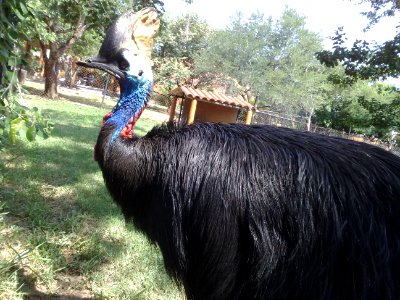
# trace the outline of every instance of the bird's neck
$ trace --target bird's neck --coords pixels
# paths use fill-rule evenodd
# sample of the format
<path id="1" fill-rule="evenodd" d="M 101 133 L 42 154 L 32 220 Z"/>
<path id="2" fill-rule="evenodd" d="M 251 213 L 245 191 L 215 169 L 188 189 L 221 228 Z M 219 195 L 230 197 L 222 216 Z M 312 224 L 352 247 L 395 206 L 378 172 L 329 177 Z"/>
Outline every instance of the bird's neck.
<path id="1" fill-rule="evenodd" d="M 131 139 L 136 121 L 137 121 L 147 104 L 151 94 L 153 85 L 152 81 L 127 80 L 121 84 L 121 92 L 119 101 L 113 110 L 111 116 L 105 121 L 105 125 L 110 126 L 114 128 L 110 141 L 112 144 L 119 135 L 126 139 Z"/>
<path id="2" fill-rule="evenodd" d="M 135 82 L 126 82 L 120 85 L 121 89 L 120 98 L 114 109 L 103 118 L 103 125 L 94 149 L 94 159 L 102 164 L 108 155 L 117 138 L 120 136 L 124 139 L 129 140 L 133 140 L 133 134 L 134 126 L 148 102 L 153 86 L 153 81 L 143 81 L 139 82 Z"/>

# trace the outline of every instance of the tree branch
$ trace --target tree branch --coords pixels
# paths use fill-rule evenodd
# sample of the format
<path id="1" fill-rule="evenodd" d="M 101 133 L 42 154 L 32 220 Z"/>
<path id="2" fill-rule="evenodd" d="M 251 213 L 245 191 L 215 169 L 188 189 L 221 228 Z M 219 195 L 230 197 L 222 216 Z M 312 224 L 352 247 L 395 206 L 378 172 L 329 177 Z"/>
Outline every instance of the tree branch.
<path id="1" fill-rule="evenodd" d="M 67 29 L 60 30 L 62 29 L 55 31 L 55 34 L 64 34 L 68 33 L 73 32 L 73 29 L 71 28 Z"/>
<path id="2" fill-rule="evenodd" d="M 48 16 L 44 16 L 44 22 L 47 26 L 50 32 L 55 32 L 55 26 L 53 22 Z"/>
<path id="3" fill-rule="evenodd" d="M 75 29 L 73 35 L 63 44 L 58 48 L 58 50 L 61 55 L 71 48 L 76 41 L 80 38 L 90 25 L 91 24 L 85 24 L 86 15 L 82 13 L 80 13 L 79 17 L 76 23 Z"/>
<path id="4" fill-rule="evenodd" d="M 49 59 L 47 55 L 46 46 L 42 40 L 41 40 L 39 36 L 37 36 L 39 43 L 42 53 L 44 61 L 47 61 Z"/>

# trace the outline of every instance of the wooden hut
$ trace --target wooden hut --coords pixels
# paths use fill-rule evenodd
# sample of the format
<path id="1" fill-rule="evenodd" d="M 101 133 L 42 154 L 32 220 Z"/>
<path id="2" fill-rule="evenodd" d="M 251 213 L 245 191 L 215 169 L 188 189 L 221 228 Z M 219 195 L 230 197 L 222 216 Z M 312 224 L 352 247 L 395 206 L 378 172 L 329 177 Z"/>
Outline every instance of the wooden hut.
<path id="1" fill-rule="evenodd" d="M 248 126 L 251 122 L 254 106 L 239 97 L 232 97 L 216 92 L 210 92 L 183 86 L 181 86 L 171 91 L 169 95 L 173 97 L 170 110 L 170 121 L 174 121 L 177 104 L 181 100 L 181 108 L 179 114 L 179 119 L 184 121 L 188 124 L 196 122 L 208 122 L 231 123 L 236 123 L 239 111 L 243 109 L 246 113 L 246 118 L 245 122 Z"/>

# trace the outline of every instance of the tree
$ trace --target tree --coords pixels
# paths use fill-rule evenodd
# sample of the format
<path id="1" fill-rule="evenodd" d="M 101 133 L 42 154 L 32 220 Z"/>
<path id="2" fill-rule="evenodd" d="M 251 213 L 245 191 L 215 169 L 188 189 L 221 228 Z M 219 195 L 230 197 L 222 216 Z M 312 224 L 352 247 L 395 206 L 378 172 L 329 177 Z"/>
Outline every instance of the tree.
<path id="1" fill-rule="evenodd" d="M 149 7 L 153 7 L 155 8 L 160 12 L 164 12 L 164 2 L 160 0 L 139 0 L 133 2 L 133 9 L 137 11 L 143 8 Z M 188 4 L 192 4 L 193 2 L 193 0 L 183 0 Z"/>
<path id="2" fill-rule="evenodd" d="M 217 31 L 208 41 L 208 49 L 200 54 L 195 60 L 196 72 L 203 82 L 210 83 L 225 84 L 228 93 L 236 93 L 240 90 L 244 97 L 249 100 L 254 96 L 258 96 L 260 106 L 267 105 L 291 115 L 303 112 L 310 118 L 321 100 L 320 94 L 327 76 L 321 76 L 325 71 L 314 57 L 314 53 L 322 48 L 321 41 L 318 35 L 305 29 L 305 20 L 293 10 L 287 8 L 279 19 L 274 21 L 270 18 L 266 19 L 260 14 L 255 14 L 248 20 L 244 20 L 242 15 L 238 14 L 227 30 Z M 304 99 L 308 99 L 307 105 Z"/>
<path id="3" fill-rule="evenodd" d="M 296 85 L 296 89 L 294 93 L 294 108 L 302 115 L 306 117 L 307 121 L 307 130 L 310 131 L 311 127 L 312 120 L 315 114 L 316 110 L 320 108 L 323 104 L 327 102 L 328 97 L 327 96 L 333 88 L 331 84 L 326 80 L 327 74 L 325 68 L 321 68 L 314 64 L 314 66 L 310 66 L 303 71 L 300 78 L 302 79 L 300 84 Z"/>
<path id="4" fill-rule="evenodd" d="M 58 65 L 61 57 L 70 50 L 77 41 L 90 29 L 92 30 L 90 34 L 92 38 L 95 37 L 94 31 L 98 36 L 102 37 L 110 24 L 116 17 L 129 9 L 138 10 L 145 7 L 154 7 L 161 12 L 164 12 L 163 2 L 159 0 L 85 0 L 78 1 L 74 0 L 51 0 L 47 1 L 37 0 L 28 0 L 32 7 L 35 7 L 36 18 L 31 18 L 31 23 L 34 30 L 32 34 L 39 41 L 44 58 L 45 68 L 45 88 L 44 95 L 50 98 L 57 98 L 57 89 Z M 186 1 L 185 2 L 190 3 L 193 1 Z"/>
<path id="5" fill-rule="evenodd" d="M 174 19 L 170 19 L 163 17 L 159 33 L 155 39 L 154 48 L 154 54 L 153 58 L 154 64 L 155 82 L 163 86 L 165 89 L 169 90 L 178 83 L 180 84 L 189 82 L 193 68 L 194 56 L 205 49 L 208 36 L 211 31 L 207 23 L 199 19 L 198 15 L 187 15 Z"/>
<path id="6" fill-rule="evenodd" d="M 339 131 L 352 132 L 356 132 L 361 133 L 370 121 L 370 117 L 367 111 L 359 104 L 357 99 L 364 96 L 365 97 L 370 98 L 371 92 L 371 88 L 364 81 L 359 81 L 351 85 L 335 85 L 335 88 L 331 89 L 328 94 L 328 100 L 321 107 L 317 109 L 315 121 L 318 125 L 335 129 Z M 343 73 L 344 69 L 339 69 L 337 73 Z M 342 76 L 342 74 L 338 74 L 338 76 Z"/>
<path id="7" fill-rule="evenodd" d="M 157 0 L 140 0 L 135 2 L 134 1 L 132 9 L 133 8 L 136 11 L 138 11 L 144 8 L 148 7 L 152 7 L 156 8 L 159 12 L 164 12 L 164 5 L 163 1 Z"/>
<path id="8" fill-rule="evenodd" d="M 369 20 L 370 22 L 367 28 L 369 28 L 377 23 L 384 17 L 393 17 L 400 8 L 400 2 L 397 0 L 361 0 L 362 3 L 369 3 L 371 7 L 370 11 L 365 12 L 361 13 L 366 16 Z"/>
<path id="9" fill-rule="evenodd" d="M 349 50 L 343 46 L 345 39 L 345 34 L 342 27 L 336 31 L 336 36 L 332 38 L 334 41 L 334 46 L 333 51 L 324 50 L 316 53 L 316 56 L 320 62 L 330 67 L 338 66 L 340 62 L 345 68 L 345 74 L 349 83 L 353 83 L 356 79 L 370 79 L 375 80 L 380 79 L 384 79 L 388 77 L 398 77 L 400 74 L 400 64 L 398 58 L 400 55 L 400 34 L 397 34 L 393 39 L 378 46 L 372 46 L 366 41 L 357 40 Z"/>
<path id="10" fill-rule="evenodd" d="M 367 82 L 359 80 L 351 85 L 338 85 L 330 91 L 329 101 L 316 111 L 316 121 L 319 125 L 349 132 L 354 132 L 382 138 L 392 130 L 399 130 L 400 126 L 400 99 L 399 94 L 393 86 L 380 83 L 376 83 L 372 85 Z"/>
<path id="11" fill-rule="evenodd" d="M 398 131 L 400 128 L 400 94 L 391 86 L 387 86 L 380 84 L 376 84 L 376 90 L 377 96 L 369 99 L 363 96 L 358 98 L 358 102 L 363 108 L 367 110 L 370 116 L 369 128 L 367 129 L 367 133 L 372 134 L 381 138 L 386 136 L 392 130 Z"/>
<path id="12" fill-rule="evenodd" d="M 358 79 L 383 79 L 389 77 L 398 77 L 400 74 L 400 63 L 398 58 L 400 55 L 400 33 L 396 34 L 394 38 L 380 45 L 372 46 L 366 41 L 357 40 L 350 49 L 343 46 L 345 39 L 345 35 L 343 28 L 339 28 L 332 39 L 335 43 L 332 51 L 323 50 L 316 54 L 319 61 L 329 67 L 337 66 L 340 62 L 345 68 L 345 75 L 350 78 L 349 83 L 351 83 Z M 363 13 L 369 20 L 369 25 L 366 30 L 381 20 L 382 17 L 387 17 L 394 16 L 400 9 L 400 2 L 397 0 L 364 0 L 361 2 L 369 2 L 371 6 L 371 11 Z"/>
<path id="13" fill-rule="evenodd" d="M 111 22 L 117 15 L 122 13 L 129 8 L 128 4 L 124 1 L 118 0 L 108 0 L 104 1 L 96 0 L 83 0 L 79 1 L 71 0 L 51 0 L 47 1 L 35 0 L 29 0 L 29 4 L 35 8 L 35 12 L 36 18 L 31 18 L 31 25 L 34 29 L 31 35 L 39 41 L 44 60 L 45 66 L 45 88 L 44 95 L 50 98 L 57 98 L 58 64 L 61 56 L 67 52 L 82 36 L 88 28 L 96 28 L 98 31 L 105 32 Z"/>

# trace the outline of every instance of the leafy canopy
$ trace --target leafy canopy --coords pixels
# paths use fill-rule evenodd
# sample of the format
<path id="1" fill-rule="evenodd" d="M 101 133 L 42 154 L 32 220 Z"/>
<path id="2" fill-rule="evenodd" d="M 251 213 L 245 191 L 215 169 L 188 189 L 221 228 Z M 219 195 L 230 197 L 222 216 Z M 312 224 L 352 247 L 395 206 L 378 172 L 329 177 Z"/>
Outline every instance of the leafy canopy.
<path id="1" fill-rule="evenodd" d="M 316 111 L 316 121 L 321 125 L 339 130 L 352 131 L 372 136 L 383 138 L 392 130 L 398 130 L 400 127 L 400 99 L 399 94 L 394 87 L 386 84 L 378 83 L 371 85 L 363 81 L 358 81 L 351 85 L 336 86 L 336 88 L 331 90 L 329 100 L 320 108 Z"/>
<path id="2" fill-rule="evenodd" d="M 202 52 L 195 58 L 196 74 L 204 85 L 220 85 L 225 86 L 228 93 L 245 92 L 247 99 L 251 99 L 251 95 L 259 97 L 259 106 L 269 105 L 278 110 L 284 111 L 289 114 L 296 113 L 305 108 L 311 113 L 317 104 L 322 84 L 325 80 L 324 69 L 314 57 L 314 53 L 322 48 L 320 39 L 318 35 L 304 28 L 305 19 L 292 10 L 287 8 L 279 19 L 275 21 L 258 13 L 252 15 L 251 19 L 245 20 L 242 15 L 238 14 L 227 29 L 218 31 L 209 38 L 207 50 Z M 303 100 L 308 96 L 312 96 L 314 105 L 305 105 Z"/>
<path id="3" fill-rule="evenodd" d="M 387 41 L 381 45 L 372 45 L 365 41 L 357 40 L 350 49 L 344 47 L 345 35 L 343 28 L 339 28 L 336 32 L 333 38 L 334 46 L 330 52 L 326 50 L 318 52 L 316 55 L 320 62 L 329 67 L 334 67 L 341 63 L 344 67 L 346 76 L 344 80 L 351 84 L 358 79 L 384 79 L 388 77 L 400 77 L 400 32 L 395 35 L 392 40 Z M 369 24 L 366 30 L 378 22 L 384 17 L 392 17 L 399 13 L 400 9 L 400 2 L 397 0 L 362 0 L 361 2 L 370 3 L 371 10 L 363 13 L 369 20 Z"/>
<path id="4" fill-rule="evenodd" d="M 194 64 L 194 58 L 197 54 L 206 49 L 207 45 L 207 38 L 211 31 L 208 25 L 196 15 L 187 15 L 172 19 L 163 16 L 159 33 L 155 39 L 153 60 L 154 64 L 155 81 L 167 90 L 172 89 L 177 83 L 182 84 L 187 84 L 192 76 Z"/>

